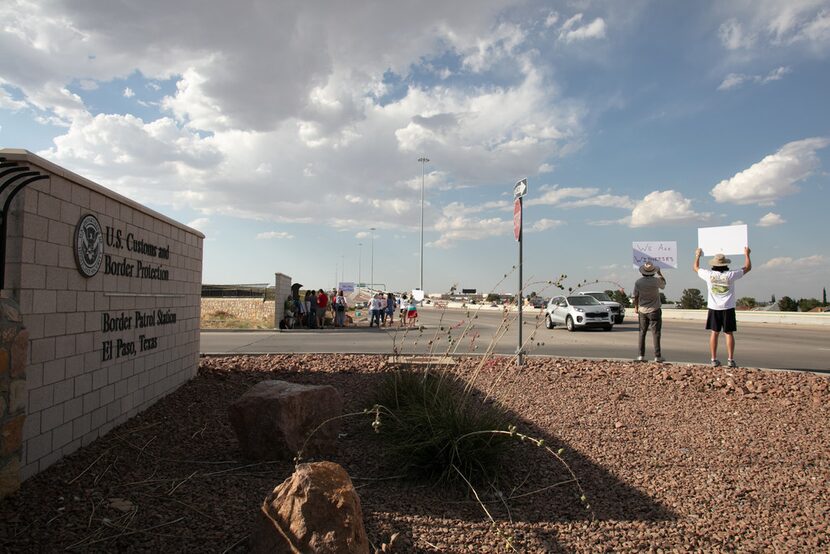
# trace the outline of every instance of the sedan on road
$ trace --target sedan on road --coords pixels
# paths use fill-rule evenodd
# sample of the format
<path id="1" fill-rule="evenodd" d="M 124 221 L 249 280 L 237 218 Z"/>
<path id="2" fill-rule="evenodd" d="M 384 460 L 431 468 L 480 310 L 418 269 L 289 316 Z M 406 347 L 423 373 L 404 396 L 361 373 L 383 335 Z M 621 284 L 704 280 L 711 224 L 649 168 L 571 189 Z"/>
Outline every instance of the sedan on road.
<path id="1" fill-rule="evenodd" d="M 552 329 L 557 325 L 565 325 L 567 330 L 571 332 L 579 328 L 599 327 L 606 331 L 612 330 L 614 322 L 610 309 L 591 296 L 585 295 L 573 295 L 571 296 L 556 296 L 550 300 L 545 311 L 545 324 L 548 329 Z"/>

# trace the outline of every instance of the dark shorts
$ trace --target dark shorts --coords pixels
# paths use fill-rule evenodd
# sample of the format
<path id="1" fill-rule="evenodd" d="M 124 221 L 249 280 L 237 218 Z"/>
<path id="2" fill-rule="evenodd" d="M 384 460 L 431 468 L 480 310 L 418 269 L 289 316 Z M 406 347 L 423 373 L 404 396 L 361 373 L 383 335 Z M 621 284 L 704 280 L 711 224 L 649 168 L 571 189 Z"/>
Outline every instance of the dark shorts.
<path id="1" fill-rule="evenodd" d="M 719 332 L 731 333 L 737 330 L 735 308 L 723 310 L 717 310 L 709 309 L 707 318 L 706 329 Z"/>

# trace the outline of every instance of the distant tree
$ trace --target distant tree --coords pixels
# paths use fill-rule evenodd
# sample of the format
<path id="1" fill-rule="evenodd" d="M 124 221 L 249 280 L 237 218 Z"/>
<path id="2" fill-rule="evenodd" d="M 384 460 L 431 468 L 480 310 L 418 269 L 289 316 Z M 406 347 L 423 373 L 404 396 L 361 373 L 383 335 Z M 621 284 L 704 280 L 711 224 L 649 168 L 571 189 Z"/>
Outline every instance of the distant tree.
<path id="1" fill-rule="evenodd" d="M 660 300 L 661 304 L 668 304 L 670 303 L 663 292 L 661 292 L 659 293 L 660 297 Z"/>
<path id="2" fill-rule="evenodd" d="M 770 303 L 772 304 L 774 304 L 776 303 L 776 299 L 775 294 L 773 294 L 771 295 L 771 299 Z"/>
<path id="3" fill-rule="evenodd" d="M 794 300 L 788 296 L 783 296 L 778 302 L 779 310 L 787 312 L 793 312 L 797 311 L 798 307 L 798 303 Z"/>
<path id="4" fill-rule="evenodd" d="M 498 294 L 494 293 L 490 293 L 486 296 L 485 300 L 488 302 L 498 302 L 501 300 L 501 296 Z"/>
<path id="5" fill-rule="evenodd" d="M 631 307 L 631 301 L 627 294 L 622 290 L 617 290 L 615 291 L 611 291 L 611 298 L 625 307 Z"/>
<path id="6" fill-rule="evenodd" d="M 700 309 L 706 306 L 706 300 L 702 295 L 700 290 L 695 288 L 690 289 L 684 289 L 680 301 L 680 309 Z"/>
<path id="7" fill-rule="evenodd" d="M 823 288 L 823 296 L 822 305 L 826 307 L 828 305 L 827 298 L 826 288 Z"/>
<path id="8" fill-rule="evenodd" d="M 799 311 L 804 312 L 808 312 L 814 308 L 822 306 L 822 303 L 818 299 L 812 298 L 806 299 L 802 298 L 798 300 L 798 305 Z"/>
<path id="9" fill-rule="evenodd" d="M 737 307 L 742 307 L 750 309 L 757 307 L 757 301 L 752 297 L 743 297 L 738 299 L 736 303 Z"/>

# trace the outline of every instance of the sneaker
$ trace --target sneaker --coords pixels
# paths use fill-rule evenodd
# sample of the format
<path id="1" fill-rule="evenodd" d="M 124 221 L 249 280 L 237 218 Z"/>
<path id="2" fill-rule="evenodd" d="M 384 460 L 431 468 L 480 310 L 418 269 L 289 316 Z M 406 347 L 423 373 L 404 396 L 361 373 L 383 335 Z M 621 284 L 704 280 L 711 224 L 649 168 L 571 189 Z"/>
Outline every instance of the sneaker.
<path id="1" fill-rule="evenodd" d="M 737 368 L 737 364 L 736 363 L 733 359 L 729 359 L 727 365 L 728 368 Z"/>
<path id="2" fill-rule="evenodd" d="M 654 363 L 662 363 L 666 360 L 661 356 L 658 356 L 654 358 Z"/>
<path id="3" fill-rule="evenodd" d="M 711 361 L 711 366 L 713 367 L 717 367 L 721 366 L 721 362 L 719 360 L 715 359 L 714 359 L 712 360 Z"/>
<path id="4" fill-rule="evenodd" d="M 634 361 L 641 362 L 647 361 L 646 360 L 644 356 L 638 356 Z"/>

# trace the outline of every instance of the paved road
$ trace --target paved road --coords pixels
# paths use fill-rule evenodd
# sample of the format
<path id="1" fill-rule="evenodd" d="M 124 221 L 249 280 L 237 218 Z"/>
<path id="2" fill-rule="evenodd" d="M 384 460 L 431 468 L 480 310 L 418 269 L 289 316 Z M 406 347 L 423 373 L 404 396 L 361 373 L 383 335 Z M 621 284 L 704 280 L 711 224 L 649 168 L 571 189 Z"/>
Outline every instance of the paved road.
<path id="1" fill-rule="evenodd" d="M 339 352 L 391 354 L 396 347 L 403 353 L 443 353 L 447 352 L 449 332 L 456 342 L 453 346 L 458 354 L 483 353 L 496 336 L 494 351 L 499 354 L 511 354 L 515 352 L 517 340 L 515 313 L 504 324 L 500 312 L 480 312 L 465 336 L 461 338 L 463 330 L 471 322 L 465 310 L 448 310 L 443 313 L 431 310 L 421 310 L 422 331 L 395 328 L 381 329 L 362 327 L 342 329 L 241 332 L 204 331 L 201 335 L 201 352 L 208 354 L 231 353 Z M 736 359 L 741 366 L 780 369 L 830 370 L 830 328 L 817 326 L 784 326 L 769 324 L 740 324 L 736 337 Z M 583 358 L 631 359 L 636 355 L 637 323 L 629 320 L 610 331 L 594 330 L 570 333 L 561 327 L 549 331 L 536 321 L 535 311 L 524 315 L 524 339 L 533 338 L 526 346 L 528 354 Z M 708 332 L 703 329 L 703 321 L 664 321 L 662 346 L 664 356 L 669 362 L 708 363 Z M 721 361 L 726 359 L 725 346 L 721 337 Z M 647 353 L 651 343 L 647 339 Z"/>

